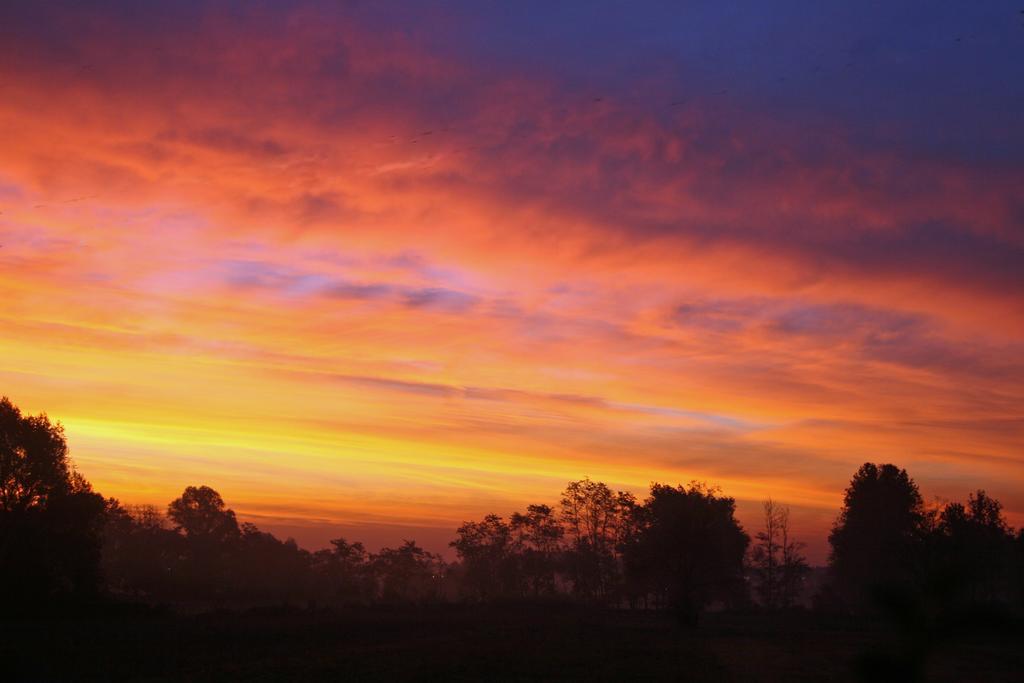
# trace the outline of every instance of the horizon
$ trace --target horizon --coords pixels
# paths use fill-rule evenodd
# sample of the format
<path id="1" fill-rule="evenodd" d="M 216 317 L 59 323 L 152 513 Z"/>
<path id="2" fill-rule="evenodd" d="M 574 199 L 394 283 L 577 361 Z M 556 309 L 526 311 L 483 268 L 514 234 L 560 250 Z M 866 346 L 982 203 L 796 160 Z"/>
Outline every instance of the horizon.
<path id="1" fill-rule="evenodd" d="M 130 504 L 165 506 L 188 485 L 211 485 L 244 520 L 315 550 L 339 534 L 377 548 L 409 538 L 445 556 L 457 525 L 493 512 L 505 517 L 534 503 L 555 504 L 566 483 L 586 476 L 643 498 L 650 483 L 708 482 L 737 500 L 738 518 L 753 533 L 765 497 L 791 507 L 793 528 L 813 565 L 825 564 L 828 534 L 851 476 L 863 462 L 894 463 L 913 476 L 927 502 L 961 500 L 978 488 L 1002 502 L 1010 524 L 1024 527 L 1024 129 L 1024 14 L 1016 4 L 909 3 L 898 7 L 848 7 L 838 3 L 674 7 L 675 3 L 443 4 L 226 3 L 196 0 L 137 11 L 128 3 L 10 3 L 0 9 L 0 130 L 7 131 L 0 171 L 0 392 L 29 414 L 45 413 L 65 426 L 72 460 L 98 492 Z"/>

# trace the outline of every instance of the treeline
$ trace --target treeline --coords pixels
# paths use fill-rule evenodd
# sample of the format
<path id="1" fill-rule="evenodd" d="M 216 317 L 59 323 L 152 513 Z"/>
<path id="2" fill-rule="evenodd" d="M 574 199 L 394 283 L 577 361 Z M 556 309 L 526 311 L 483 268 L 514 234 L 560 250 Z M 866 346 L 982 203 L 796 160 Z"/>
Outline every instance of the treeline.
<path id="1" fill-rule="evenodd" d="M 442 599 L 447 568 L 442 559 L 409 541 L 397 548 L 386 548 L 375 554 L 368 553 L 361 544 L 335 539 L 331 548 L 309 553 L 290 539 L 283 541 L 249 523 L 239 524 L 218 493 L 207 486 L 187 487 L 181 496 L 170 503 L 165 514 L 153 506 L 124 506 L 109 500 L 101 540 L 101 568 L 106 590 L 114 595 L 140 601 L 190 606 L 235 606 L 259 604 L 342 604 L 380 602 L 432 601 Z"/>
<path id="2" fill-rule="evenodd" d="M 936 608 L 979 606 L 1016 608 L 1024 607 L 1024 530 L 1015 533 L 1005 520 L 1001 503 L 980 490 L 970 494 L 966 503 L 954 502 L 927 507 L 915 482 L 906 471 L 890 464 L 880 465 L 865 463 L 854 475 L 844 497 L 844 504 L 830 534 L 830 581 L 815 598 L 820 608 L 854 609 L 899 595 Z"/>
<path id="3" fill-rule="evenodd" d="M 236 605 L 270 603 L 334 605 L 407 602 L 573 599 L 591 603 L 673 608 L 690 620 L 712 601 L 739 605 L 746 599 L 745 558 L 750 540 L 734 517 L 734 501 L 698 483 L 686 487 L 652 486 L 650 498 L 639 504 L 630 494 L 610 490 L 605 484 L 586 479 L 568 484 L 557 508 L 535 504 L 505 520 L 495 514 L 460 526 L 452 543 L 459 561 L 449 563 L 411 541 L 370 554 L 361 543 L 338 538 L 328 548 L 311 553 L 248 524 L 240 524 L 217 492 L 206 486 L 189 487 L 163 511 L 150 506 L 126 506 L 107 500 L 101 535 L 100 567 L 107 592 L 135 600 L 189 605 Z"/>
<path id="4" fill-rule="evenodd" d="M 896 466 L 865 464 L 854 476 L 831 534 L 828 579 L 819 587 L 808 586 L 809 567 L 789 525 L 788 508 L 766 500 L 762 523 L 751 538 L 735 517 L 735 500 L 706 485 L 671 486 L 653 483 L 645 500 L 588 479 L 569 483 L 555 505 L 536 504 L 506 517 L 492 515 L 460 525 L 451 544 L 458 559 L 450 563 L 410 541 L 372 553 L 360 543 L 337 538 L 329 548 L 311 552 L 239 521 L 217 492 L 207 486 L 189 487 L 163 510 L 150 506 L 127 506 L 98 495 L 71 465 L 62 428 L 44 416 L 25 416 L 7 399 L 0 400 L 0 582 L 9 611 L 109 599 L 200 609 L 274 604 L 334 606 L 357 604 L 457 601 L 566 600 L 623 607 L 669 609 L 689 624 L 707 607 L 781 609 L 813 603 L 817 609 L 846 612 L 870 610 L 887 591 L 941 606 L 988 605 L 1020 610 L 1024 596 L 1024 535 L 1008 527 L 999 503 L 978 490 L 965 502 L 927 508 L 913 479 Z"/>

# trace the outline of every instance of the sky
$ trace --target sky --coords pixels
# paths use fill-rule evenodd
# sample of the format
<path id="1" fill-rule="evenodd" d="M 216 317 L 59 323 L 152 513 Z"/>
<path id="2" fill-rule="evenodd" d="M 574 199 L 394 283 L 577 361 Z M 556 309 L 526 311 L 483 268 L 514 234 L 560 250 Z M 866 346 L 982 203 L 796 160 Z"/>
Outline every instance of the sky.
<path id="1" fill-rule="evenodd" d="M 1024 4 L 1004 2 L 235 2 L 11 2 L 0 4 L 0 391 L 23 409 L 62 421 L 78 469 L 106 496 L 163 506 L 191 483 L 215 487 L 240 517 L 314 548 L 341 534 L 375 547 L 409 537 L 440 551 L 461 521 L 556 501 L 566 482 L 587 476 L 642 495 L 651 482 L 708 481 L 737 499 L 740 518 L 752 533 L 766 496 L 791 506 L 794 531 L 819 563 L 848 478 L 866 460 L 906 466 L 930 504 L 983 488 L 1003 502 L 1012 524 L 1024 522 Z"/>

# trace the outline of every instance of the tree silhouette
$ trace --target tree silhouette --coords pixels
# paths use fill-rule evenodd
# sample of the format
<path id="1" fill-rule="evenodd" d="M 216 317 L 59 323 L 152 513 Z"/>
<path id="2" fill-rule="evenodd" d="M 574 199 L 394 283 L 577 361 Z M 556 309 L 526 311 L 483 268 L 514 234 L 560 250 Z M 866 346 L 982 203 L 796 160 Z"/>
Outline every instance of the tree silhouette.
<path id="1" fill-rule="evenodd" d="M 99 568 L 102 522 L 106 503 L 72 467 L 62 426 L 51 422 L 45 414 L 34 416 L 24 415 L 7 397 L 0 399 L 0 584 L 7 595 L 9 606 L 24 606 L 73 597 L 80 598 L 95 594 L 100 584 Z"/>
<path id="2" fill-rule="evenodd" d="M 399 548 L 384 548 L 370 559 L 379 588 L 379 597 L 386 602 L 417 602 L 434 601 L 441 597 L 442 582 L 446 567 L 440 556 L 424 550 L 411 540 L 406 540 Z"/>
<path id="3" fill-rule="evenodd" d="M 327 596 L 330 601 L 345 604 L 361 603 L 371 601 L 375 596 L 375 584 L 369 555 L 361 542 L 350 543 L 344 537 L 331 540 L 331 548 L 318 551 L 313 555 L 313 569 L 321 586 L 319 592 Z"/>
<path id="4" fill-rule="evenodd" d="M 153 506 L 126 506 L 113 499 L 109 504 L 103 535 L 102 567 L 107 587 L 114 596 L 161 602 L 181 597 L 175 589 L 185 548 L 185 539 L 170 528 L 160 510 Z"/>
<path id="5" fill-rule="evenodd" d="M 788 507 L 785 511 L 780 527 L 782 534 L 782 560 L 781 567 L 782 571 L 780 601 L 781 607 L 785 609 L 794 606 L 801 591 L 807 577 L 812 571 L 803 552 L 805 543 L 793 540 L 790 536 Z"/>
<path id="6" fill-rule="evenodd" d="M 449 544 L 455 548 L 462 562 L 464 587 L 482 601 L 502 595 L 512 595 L 517 593 L 518 571 L 514 563 L 512 534 L 509 525 L 504 522 L 500 516 L 489 514 L 480 522 L 466 522 L 457 529 L 457 538 Z"/>
<path id="7" fill-rule="evenodd" d="M 168 504 L 168 517 L 173 523 L 174 529 L 185 536 L 185 554 L 180 569 L 181 579 L 192 593 L 205 599 L 219 601 L 227 599 L 232 592 L 233 558 L 237 555 L 241 534 L 234 512 L 226 507 L 220 494 L 208 486 L 188 486 L 180 497 Z"/>
<path id="8" fill-rule="evenodd" d="M 971 603 L 990 603 L 1009 597 L 1013 591 L 1014 555 L 1013 549 L 1014 541 L 1013 533 L 1002 514 L 1002 505 L 981 490 L 969 495 L 967 506 L 960 503 L 949 503 L 939 513 L 933 532 L 936 567 L 931 568 L 934 579 L 945 583 L 941 588 Z"/>
<path id="9" fill-rule="evenodd" d="M 585 602 L 636 606 L 638 602 L 670 609 L 685 623 L 694 625 L 703 609 L 716 600 L 727 604 L 745 594 L 743 561 L 751 541 L 735 518 L 735 500 L 701 483 L 675 487 L 654 483 L 645 501 L 587 478 L 567 484 L 556 508 L 533 504 L 505 520 L 494 513 L 460 526 L 452 543 L 461 563 L 452 567 L 411 540 L 371 555 L 361 543 L 335 538 L 330 548 L 311 553 L 237 518 L 218 492 L 208 486 L 189 486 L 161 513 L 157 508 L 104 501 L 72 467 L 63 430 L 44 415 L 26 416 L 6 398 L 0 400 L 0 584 L 8 607 L 30 608 L 70 597 L 96 597 L 102 572 L 112 597 L 213 607 L 301 603 L 323 598 L 328 604 L 427 602 L 458 593 L 477 601 L 557 595 L 562 590 Z M 892 465 L 865 464 L 854 474 L 829 538 L 832 586 L 850 607 L 863 608 L 873 594 L 879 615 L 905 620 L 907 642 L 917 643 L 931 631 L 936 615 L 964 614 L 1024 599 L 1024 532 L 1016 534 L 1003 517 L 1002 504 L 979 489 L 963 504 L 954 502 L 926 513 L 919 491 L 907 472 Z M 761 603 L 770 609 L 792 607 L 808 569 L 801 545 L 790 536 L 789 509 L 769 499 L 764 504 L 764 524 L 749 555 L 751 576 Z"/>
<path id="10" fill-rule="evenodd" d="M 277 604 L 302 603 L 311 598 L 314 585 L 310 553 L 298 547 L 294 539 L 289 538 L 283 541 L 268 532 L 261 531 L 254 524 L 246 523 L 241 526 L 241 536 L 237 545 L 237 553 L 229 556 L 229 572 L 231 589 L 241 600 L 257 602 L 272 601 Z"/>
<path id="11" fill-rule="evenodd" d="M 585 478 L 568 484 L 560 500 L 561 519 L 569 545 L 567 553 L 567 563 L 574 590 L 580 596 L 589 600 L 603 600 L 611 595 L 619 577 L 618 551 L 631 518 L 631 511 L 635 502 L 631 494 L 623 492 L 614 493 L 606 484 Z"/>
<path id="12" fill-rule="evenodd" d="M 45 414 L 34 416 L 25 415 L 4 396 L 0 401 L 0 512 L 16 514 L 31 509 L 45 509 L 51 499 L 72 493 L 76 485 L 62 425 L 51 423 Z"/>
<path id="13" fill-rule="evenodd" d="M 854 475 L 845 493 L 843 506 L 830 534 L 830 565 L 841 596 L 853 607 L 867 605 L 871 594 L 879 586 L 912 584 L 923 538 L 925 516 L 922 498 L 916 485 L 906 471 L 890 464 L 878 465 L 866 462 Z"/>
<path id="14" fill-rule="evenodd" d="M 1024 610 L 1024 528 L 1018 530 L 1013 545 L 1013 556 L 1012 563 L 1014 568 L 1012 574 L 1013 589 L 1016 599 L 1016 606 L 1018 610 Z"/>
<path id="15" fill-rule="evenodd" d="M 636 511 L 638 526 L 635 536 L 625 545 L 626 567 L 635 582 L 655 597 L 656 601 L 672 608 L 683 623 L 694 624 L 702 610 L 714 599 L 727 600 L 736 596 L 743 586 L 743 560 L 750 540 L 735 517 L 735 502 L 733 498 L 719 496 L 716 490 L 699 483 L 692 483 L 689 487 L 652 484 L 650 495 Z"/>
<path id="16" fill-rule="evenodd" d="M 793 605 L 804 577 L 809 571 L 809 567 L 802 553 L 803 544 L 795 541 L 790 537 L 789 518 L 789 509 L 769 499 L 763 502 L 764 526 L 755 536 L 755 543 L 751 550 L 751 564 L 755 587 L 761 604 L 770 609 L 787 608 Z"/>
<path id="17" fill-rule="evenodd" d="M 189 486 L 184 490 L 183 494 L 168 505 L 168 517 L 173 521 L 175 529 L 182 532 L 190 539 L 199 539 L 217 543 L 223 543 L 238 537 L 240 530 L 234 512 L 226 507 L 220 494 L 208 486 Z"/>
<path id="18" fill-rule="evenodd" d="M 528 505 L 526 513 L 514 513 L 510 519 L 510 526 L 519 560 L 518 567 L 527 590 L 535 597 L 554 594 L 556 590 L 556 574 L 559 554 L 564 533 L 564 529 L 554 515 L 553 509 L 546 505 Z"/>

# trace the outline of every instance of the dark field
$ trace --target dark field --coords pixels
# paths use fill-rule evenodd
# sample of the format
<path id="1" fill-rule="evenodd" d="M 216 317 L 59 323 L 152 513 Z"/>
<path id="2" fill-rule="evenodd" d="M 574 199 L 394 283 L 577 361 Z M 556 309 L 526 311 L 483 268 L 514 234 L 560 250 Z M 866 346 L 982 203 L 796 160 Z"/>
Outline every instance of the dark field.
<path id="1" fill-rule="evenodd" d="M 622 680 L 789 681 L 872 680 L 906 680 L 911 672 L 888 665 L 865 675 L 858 673 L 859 661 L 888 653 L 904 658 L 911 649 L 890 629 L 876 624 L 840 622 L 812 616 L 766 617 L 711 614 L 698 629 L 682 629 L 664 614 L 595 610 L 561 607 L 453 607 L 360 609 L 336 613 L 297 611 L 226 612 L 187 617 L 169 615 L 4 622 L 0 636 L 0 659 L 8 681 L 123 680 L 158 681 L 197 680 Z M 940 644 L 926 657 L 926 681 L 1024 681 L 1024 649 L 1019 647 L 1020 636 L 1004 629 L 1000 635 L 962 637 Z"/>

